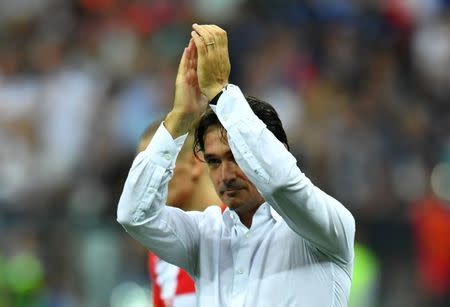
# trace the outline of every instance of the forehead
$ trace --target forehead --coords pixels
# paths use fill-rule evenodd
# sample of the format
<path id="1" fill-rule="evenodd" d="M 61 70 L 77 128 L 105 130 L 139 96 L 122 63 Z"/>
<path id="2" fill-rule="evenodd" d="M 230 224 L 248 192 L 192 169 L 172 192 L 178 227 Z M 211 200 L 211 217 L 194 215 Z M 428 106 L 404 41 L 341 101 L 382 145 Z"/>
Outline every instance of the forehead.
<path id="1" fill-rule="evenodd" d="M 204 144 L 205 154 L 215 153 L 219 153 L 216 151 L 230 151 L 230 150 L 227 138 L 226 131 L 222 128 L 220 128 L 216 126 L 210 126 L 206 131 L 204 137 Z"/>

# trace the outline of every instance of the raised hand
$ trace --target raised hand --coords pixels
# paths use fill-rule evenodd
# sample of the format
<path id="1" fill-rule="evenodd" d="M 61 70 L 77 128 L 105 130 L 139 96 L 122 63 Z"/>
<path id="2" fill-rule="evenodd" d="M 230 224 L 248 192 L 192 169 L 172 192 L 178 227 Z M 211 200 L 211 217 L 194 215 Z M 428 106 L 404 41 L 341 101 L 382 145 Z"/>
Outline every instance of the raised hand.
<path id="1" fill-rule="evenodd" d="M 188 46 L 184 50 L 179 66 L 176 81 L 174 105 L 173 110 L 188 113 L 201 113 L 205 110 L 207 101 L 205 96 L 201 92 L 198 84 L 197 69 L 197 51 L 192 39 L 191 39 Z"/>
<path id="2" fill-rule="evenodd" d="M 197 69 L 198 81 L 201 92 L 207 97 L 209 101 L 213 99 L 228 83 L 230 72 L 230 63 L 228 51 L 228 41 L 226 31 L 215 25 L 200 25 L 194 24 L 193 27 L 194 31 L 191 32 L 197 51 L 198 55 Z"/>
<path id="3" fill-rule="evenodd" d="M 191 39 L 188 46 L 184 50 L 179 66 L 175 86 L 175 95 L 173 108 L 164 121 L 166 127 L 173 137 L 176 137 L 189 131 L 206 108 L 208 100 L 201 92 L 199 86 L 197 72 L 197 51 L 193 41 L 193 39 Z"/>

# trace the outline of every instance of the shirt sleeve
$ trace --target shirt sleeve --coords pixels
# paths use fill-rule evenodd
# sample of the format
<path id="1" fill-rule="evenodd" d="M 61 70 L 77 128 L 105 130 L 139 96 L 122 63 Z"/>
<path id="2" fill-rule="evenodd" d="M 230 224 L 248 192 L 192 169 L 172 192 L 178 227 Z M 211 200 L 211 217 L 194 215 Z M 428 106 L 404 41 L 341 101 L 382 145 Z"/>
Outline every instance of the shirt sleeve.
<path id="1" fill-rule="evenodd" d="M 221 123 L 227 131 L 229 145 L 239 166 L 265 199 L 283 218 L 291 229 L 316 247 L 321 251 L 337 261 L 345 264 L 352 261 L 355 229 L 355 222 L 353 216 L 341 203 L 318 188 L 298 168 L 296 159 L 253 112 L 241 91 L 238 87 L 230 84 L 224 90 L 216 106 L 210 106 L 217 115 Z"/>
<path id="2" fill-rule="evenodd" d="M 201 212 L 185 212 L 177 208 L 166 206 L 168 183 L 172 176 L 177 156 L 187 136 L 183 135 L 174 140 L 162 123 L 145 151 L 138 154 L 134 160 L 124 186 L 119 202 L 117 212 L 117 220 L 132 237 L 166 261 L 186 269 L 189 273 L 193 273 L 199 239 L 198 223 L 201 218 Z"/>

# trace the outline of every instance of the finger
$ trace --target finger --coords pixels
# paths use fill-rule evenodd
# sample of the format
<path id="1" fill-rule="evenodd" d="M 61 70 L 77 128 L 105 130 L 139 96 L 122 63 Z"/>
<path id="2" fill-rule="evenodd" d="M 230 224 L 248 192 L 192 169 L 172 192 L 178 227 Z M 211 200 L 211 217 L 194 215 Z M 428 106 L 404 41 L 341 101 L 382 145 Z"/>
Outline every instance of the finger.
<path id="1" fill-rule="evenodd" d="M 195 70 L 197 70 L 197 66 L 198 62 L 197 57 L 195 54 L 193 57 L 193 65 Z"/>
<path id="2" fill-rule="evenodd" d="M 197 48 L 196 46 L 193 38 L 191 38 L 190 41 L 190 54 L 192 59 L 196 61 L 197 59 L 198 54 L 197 53 Z"/>
<path id="3" fill-rule="evenodd" d="M 189 58 L 192 62 L 191 69 L 192 67 L 195 71 L 197 67 L 197 52 L 196 47 L 192 38 L 191 39 L 189 43 L 188 50 L 189 48 Z"/>
<path id="4" fill-rule="evenodd" d="M 215 35 L 215 39 L 217 40 L 217 43 L 223 44 L 227 44 L 228 40 L 227 39 L 227 32 L 223 29 L 216 25 L 209 25 L 210 31 L 214 31 Z"/>
<path id="5" fill-rule="evenodd" d="M 214 27 L 211 25 L 204 25 L 204 29 L 208 32 L 211 38 L 209 42 L 213 42 L 215 43 L 207 47 L 216 47 L 217 43 L 219 43 L 222 39 L 220 36 L 221 33 Z"/>
<path id="6" fill-rule="evenodd" d="M 192 57 L 193 52 L 192 47 L 192 38 L 189 42 L 188 46 L 186 48 L 186 53 L 187 59 L 191 59 Z"/>
<path id="7" fill-rule="evenodd" d="M 214 25 L 203 25 L 205 31 L 215 38 L 218 33 L 217 29 L 212 26 Z"/>
<path id="8" fill-rule="evenodd" d="M 214 28 L 209 25 L 204 25 L 200 26 L 196 26 L 195 28 L 197 32 L 204 40 L 205 44 L 207 48 L 207 51 L 210 55 L 210 51 L 215 51 L 213 50 L 217 48 L 217 44 L 218 37 L 216 36 L 217 32 Z"/>
<path id="9" fill-rule="evenodd" d="M 194 24 L 193 27 L 194 30 L 202 37 L 205 42 L 206 43 L 214 41 L 214 37 L 209 31 L 207 26 L 203 25 Z"/>
<path id="10" fill-rule="evenodd" d="M 218 26 L 214 24 L 209 25 L 209 26 L 212 30 L 213 28 L 215 32 L 220 33 L 226 33 L 226 31 Z"/>
<path id="11" fill-rule="evenodd" d="M 194 60 L 197 61 L 198 54 L 197 52 L 197 48 L 195 44 L 193 39 L 191 37 L 192 45 L 192 51 Z"/>
<path id="12" fill-rule="evenodd" d="M 197 32 L 193 31 L 192 30 L 191 34 L 195 44 L 198 55 L 202 56 L 206 56 L 207 54 L 207 49 L 204 41 Z"/>
<path id="13" fill-rule="evenodd" d="M 193 74 L 194 74 L 193 70 L 189 69 L 186 74 L 186 79 L 188 83 L 192 84 L 193 82 Z"/>
<path id="14" fill-rule="evenodd" d="M 200 28 L 199 29 L 204 31 L 204 33 L 210 37 L 212 39 L 214 39 L 215 34 L 216 30 L 209 25 L 202 25 L 198 27 Z"/>
<path id="15" fill-rule="evenodd" d="M 196 62 L 192 57 L 189 61 L 189 70 L 191 70 L 195 72 L 197 69 L 197 64 Z"/>
<path id="16" fill-rule="evenodd" d="M 192 66 L 193 60 L 194 59 L 193 56 L 194 55 L 193 48 L 194 44 L 191 39 L 191 40 L 187 48 L 187 57 L 189 68 L 193 67 Z"/>
<path id="17" fill-rule="evenodd" d="M 188 45 L 187 49 L 190 55 L 192 54 L 194 49 L 195 49 L 195 46 L 192 38 L 191 38 Z"/>
<path id="18" fill-rule="evenodd" d="M 181 74 L 186 72 L 187 68 L 187 48 L 184 48 L 182 56 L 180 62 L 178 70 Z"/>

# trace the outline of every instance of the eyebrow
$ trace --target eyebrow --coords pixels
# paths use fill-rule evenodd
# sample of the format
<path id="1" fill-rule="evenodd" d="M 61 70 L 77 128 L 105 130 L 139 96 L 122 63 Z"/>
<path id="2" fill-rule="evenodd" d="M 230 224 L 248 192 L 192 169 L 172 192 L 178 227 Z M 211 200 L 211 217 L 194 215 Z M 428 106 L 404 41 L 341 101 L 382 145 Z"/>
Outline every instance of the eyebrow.
<path id="1" fill-rule="evenodd" d="M 208 154 L 204 153 L 203 156 L 204 160 L 208 160 L 209 159 L 214 158 L 217 156 L 213 154 Z"/>
<path id="2" fill-rule="evenodd" d="M 205 160 L 213 158 L 217 158 L 218 156 L 219 155 L 209 153 L 205 153 L 204 152 L 203 157 Z M 225 152 L 223 156 L 226 157 L 230 157 L 228 156 L 234 157 L 234 156 L 231 150 L 227 150 L 229 151 Z"/>

